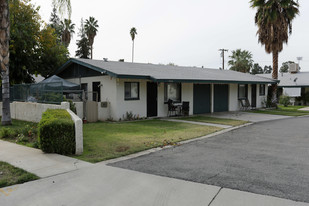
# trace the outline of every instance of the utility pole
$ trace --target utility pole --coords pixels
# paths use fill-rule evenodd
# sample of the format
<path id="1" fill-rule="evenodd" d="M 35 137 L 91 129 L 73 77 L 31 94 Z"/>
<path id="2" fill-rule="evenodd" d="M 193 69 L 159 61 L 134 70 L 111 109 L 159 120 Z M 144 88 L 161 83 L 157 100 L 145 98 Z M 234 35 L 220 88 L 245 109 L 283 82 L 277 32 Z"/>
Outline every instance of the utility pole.
<path id="1" fill-rule="evenodd" d="M 224 52 L 228 52 L 228 50 L 226 49 L 219 49 L 220 52 L 221 50 L 221 54 L 220 54 L 222 58 L 222 68 L 224 71 Z"/>

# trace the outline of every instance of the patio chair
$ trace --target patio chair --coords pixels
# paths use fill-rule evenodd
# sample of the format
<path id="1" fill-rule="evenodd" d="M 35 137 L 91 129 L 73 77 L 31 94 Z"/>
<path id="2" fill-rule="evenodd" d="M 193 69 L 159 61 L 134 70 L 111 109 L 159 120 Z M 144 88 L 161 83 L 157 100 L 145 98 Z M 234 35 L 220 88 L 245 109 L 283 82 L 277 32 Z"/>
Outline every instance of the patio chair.
<path id="1" fill-rule="evenodd" d="M 182 115 L 186 115 L 185 116 L 189 115 L 189 110 L 190 106 L 189 108 L 189 102 L 187 101 L 183 101 L 182 104 L 181 111 Z"/>
<path id="2" fill-rule="evenodd" d="M 173 104 L 173 100 L 169 99 L 167 103 L 168 103 L 168 111 L 167 115 L 168 117 L 172 115 L 173 111 L 175 116 L 176 116 L 177 107 L 174 105 Z"/>
<path id="3" fill-rule="evenodd" d="M 242 98 L 244 99 L 239 99 L 241 106 L 241 110 L 247 110 L 251 108 L 251 106 L 249 100 L 246 98 Z"/>

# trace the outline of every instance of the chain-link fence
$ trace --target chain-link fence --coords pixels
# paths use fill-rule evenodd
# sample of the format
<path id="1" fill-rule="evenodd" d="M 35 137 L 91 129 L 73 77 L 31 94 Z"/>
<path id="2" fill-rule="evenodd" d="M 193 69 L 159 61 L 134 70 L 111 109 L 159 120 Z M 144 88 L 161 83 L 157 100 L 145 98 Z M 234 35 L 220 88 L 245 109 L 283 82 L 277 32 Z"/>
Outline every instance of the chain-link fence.
<path id="1" fill-rule="evenodd" d="M 11 100 L 15 101 L 30 102 L 47 103 L 56 104 L 60 104 L 63 100 L 63 89 L 62 82 L 55 82 L 51 83 L 47 83 L 29 84 L 22 84 L 14 85 L 12 89 L 10 94 Z"/>
<path id="2" fill-rule="evenodd" d="M 45 103 L 60 104 L 63 100 L 63 89 L 62 82 L 55 82 L 51 83 L 46 83 L 30 84 L 26 84 L 14 85 L 13 88 L 13 97 L 14 101 L 32 102 Z"/>

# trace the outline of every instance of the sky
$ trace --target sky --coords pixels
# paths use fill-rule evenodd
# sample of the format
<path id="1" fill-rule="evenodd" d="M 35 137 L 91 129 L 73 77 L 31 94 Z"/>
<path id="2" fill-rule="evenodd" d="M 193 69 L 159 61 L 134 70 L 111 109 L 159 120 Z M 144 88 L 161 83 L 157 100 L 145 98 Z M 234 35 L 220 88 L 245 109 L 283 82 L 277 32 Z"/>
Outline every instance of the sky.
<path id="1" fill-rule="evenodd" d="M 222 48 L 229 50 L 225 54 L 225 68 L 229 68 L 227 62 L 232 51 L 238 49 L 247 50 L 252 53 L 254 62 L 259 64 L 263 67 L 267 65 L 272 65 L 272 55 L 266 53 L 264 48 L 258 41 L 256 34 L 257 28 L 254 22 L 255 9 L 250 8 L 249 0 L 176 0 L 94 0 L 88 0 L 86 4 L 84 0 L 71 0 L 72 8 L 72 14 L 71 18 L 76 27 L 69 49 L 71 57 L 75 57 L 77 35 L 81 22 L 81 18 L 87 19 L 91 16 L 98 20 L 99 29 L 94 41 L 93 58 L 98 59 L 107 58 L 112 61 L 123 59 L 128 62 L 132 61 L 132 42 L 129 32 L 132 27 L 137 28 L 137 35 L 135 39 L 135 45 L 134 62 L 145 63 L 164 64 L 173 63 L 180 66 L 193 66 L 209 68 L 217 68 L 222 67 L 222 59 L 218 50 Z M 293 32 L 283 50 L 279 55 L 279 66 L 286 61 L 297 61 L 297 57 L 303 57 L 300 66 L 302 71 L 309 71 L 309 0 L 299 0 L 300 8 L 300 14 L 293 22 Z M 40 6 L 40 15 L 45 22 L 49 22 L 50 15 L 52 11 L 52 0 L 31 0 L 33 4 Z"/>

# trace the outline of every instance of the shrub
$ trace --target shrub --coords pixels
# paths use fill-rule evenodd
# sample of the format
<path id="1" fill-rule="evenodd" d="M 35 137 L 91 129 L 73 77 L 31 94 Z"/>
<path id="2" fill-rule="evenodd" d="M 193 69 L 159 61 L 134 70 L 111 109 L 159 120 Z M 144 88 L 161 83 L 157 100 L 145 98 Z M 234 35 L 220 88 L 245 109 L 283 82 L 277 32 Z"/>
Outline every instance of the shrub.
<path id="1" fill-rule="evenodd" d="M 279 99 L 279 103 L 283 105 L 285 106 L 283 107 L 287 107 L 290 103 L 290 97 L 285 95 L 281 95 Z"/>
<path id="2" fill-rule="evenodd" d="M 75 127 L 70 115 L 66 110 L 59 109 L 55 110 L 49 109 L 43 113 L 42 118 L 38 126 L 39 134 L 39 144 L 42 151 L 47 153 L 70 154 L 75 154 Z"/>
<path id="3" fill-rule="evenodd" d="M 9 128 L 5 128 L 5 127 L 1 129 L 0 134 L 0 138 L 8 138 L 12 136 L 13 134 L 14 136 L 14 131 L 13 131 Z"/>
<path id="4" fill-rule="evenodd" d="M 64 97 L 64 99 L 63 100 L 67 102 L 69 102 L 70 106 L 70 110 L 76 114 L 77 114 L 76 106 L 74 102 L 73 101 L 69 99 L 69 100 Z"/>

